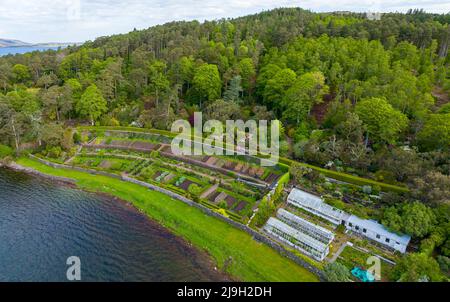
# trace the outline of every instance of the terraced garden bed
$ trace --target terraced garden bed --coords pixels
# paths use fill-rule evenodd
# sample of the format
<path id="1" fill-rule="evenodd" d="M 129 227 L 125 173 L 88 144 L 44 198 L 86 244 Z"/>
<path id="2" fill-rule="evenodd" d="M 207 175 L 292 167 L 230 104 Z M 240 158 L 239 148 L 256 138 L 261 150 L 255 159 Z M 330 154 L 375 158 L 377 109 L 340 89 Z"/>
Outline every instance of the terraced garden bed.
<path id="1" fill-rule="evenodd" d="M 145 133 L 131 132 L 116 130 L 111 130 L 107 131 L 103 131 L 105 132 L 99 134 L 103 134 L 99 136 L 113 137 L 126 139 L 131 140 L 139 140 L 148 141 L 157 144 L 170 144 L 171 140 L 172 139 L 162 135 L 150 133 Z"/>
<path id="2" fill-rule="evenodd" d="M 215 192 L 205 197 L 206 201 L 218 207 L 242 216 L 248 218 L 252 215 L 254 206 L 259 199 L 266 194 L 269 186 L 281 176 L 281 170 L 265 167 L 261 167 L 247 158 L 224 156 L 177 156 L 172 153 L 171 146 L 165 143 L 170 143 L 170 139 L 162 135 L 150 133 L 138 133 L 122 131 L 95 131 L 88 136 L 92 137 L 96 136 L 89 145 L 84 144 L 85 149 L 90 153 L 102 154 L 111 152 L 119 156 L 137 157 L 128 165 L 123 167 L 123 172 L 140 180 L 166 188 L 189 198 L 199 200 L 201 193 L 206 191 L 215 184 L 220 184 Z M 106 171 L 112 166 L 105 161 L 101 166 Z"/>
<path id="3" fill-rule="evenodd" d="M 124 159 L 120 159 L 111 157 L 106 157 L 84 156 L 76 156 L 72 162 L 72 165 L 78 166 L 86 168 L 104 171 L 107 171 L 118 174 L 128 169 L 133 165 L 133 161 Z"/>
<path id="4" fill-rule="evenodd" d="M 188 190 L 190 186 L 191 185 L 195 183 L 189 180 L 185 180 L 178 186 L 182 189 L 186 191 L 188 191 Z"/>
<path id="5" fill-rule="evenodd" d="M 242 211 L 246 206 L 246 203 L 244 201 L 240 201 L 242 202 L 239 202 L 237 206 L 234 209 L 233 207 L 233 211 L 238 212 Z"/>

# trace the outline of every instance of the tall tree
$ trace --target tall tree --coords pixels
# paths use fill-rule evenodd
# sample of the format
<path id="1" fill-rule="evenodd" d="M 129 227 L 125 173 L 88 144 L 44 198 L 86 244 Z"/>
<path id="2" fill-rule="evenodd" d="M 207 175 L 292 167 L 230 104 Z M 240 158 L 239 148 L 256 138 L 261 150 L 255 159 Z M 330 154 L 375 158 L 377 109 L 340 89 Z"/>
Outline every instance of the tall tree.
<path id="1" fill-rule="evenodd" d="M 120 58 L 112 62 L 109 62 L 103 70 L 101 71 L 97 80 L 97 85 L 102 92 L 103 95 L 108 102 L 112 102 L 113 100 L 117 100 L 118 96 L 118 88 L 121 82 L 124 79 L 122 73 L 122 65 L 123 59 Z"/>
<path id="2" fill-rule="evenodd" d="M 282 104 L 285 109 L 283 115 L 286 119 L 295 121 L 298 125 L 301 119 L 305 118 L 310 112 L 313 105 L 321 103 L 325 94 L 328 93 L 328 87 L 325 83 L 325 76 L 320 72 L 312 72 L 310 73 L 306 73 L 298 77 L 295 82 L 286 92 L 282 100 Z"/>
<path id="3" fill-rule="evenodd" d="M 408 254 L 401 259 L 394 268 L 391 274 L 391 278 L 398 281 L 405 282 L 432 281 L 442 281 L 443 277 L 440 272 L 439 265 L 434 259 L 422 253 L 412 253 Z"/>
<path id="4" fill-rule="evenodd" d="M 229 85 L 226 91 L 225 91 L 223 99 L 227 101 L 230 101 L 238 103 L 241 101 L 240 97 L 243 90 L 242 86 L 241 85 L 241 76 L 237 75 L 239 76 L 234 76 L 231 80 Z"/>
<path id="5" fill-rule="evenodd" d="M 256 70 L 255 69 L 253 61 L 251 58 L 244 58 L 246 59 L 242 59 L 239 63 L 239 73 L 242 78 L 242 85 L 245 90 L 249 96 L 251 96 L 255 85 Z"/>
<path id="6" fill-rule="evenodd" d="M 30 72 L 28 67 L 22 64 L 15 64 L 12 69 L 13 75 L 17 83 L 23 83 L 27 81 L 31 78 Z"/>
<path id="7" fill-rule="evenodd" d="M 159 105 L 160 96 L 165 93 L 169 90 L 170 83 L 165 74 L 164 73 L 166 66 L 163 62 L 155 61 L 149 68 L 149 86 L 150 92 L 154 95 L 156 102 L 156 106 L 160 106 Z"/>
<path id="8" fill-rule="evenodd" d="M 216 65 L 208 64 L 204 64 L 196 69 L 195 74 L 193 80 L 193 85 L 192 89 L 196 90 L 196 94 L 200 98 L 199 102 L 201 107 L 203 101 L 211 101 L 219 98 L 221 94 L 221 81 L 218 69 Z"/>
<path id="9" fill-rule="evenodd" d="M 367 127 L 367 136 L 366 143 L 370 134 L 375 139 L 392 144 L 396 142 L 399 137 L 401 132 L 405 130 L 408 125 L 408 118 L 403 114 L 397 110 L 395 110 L 384 98 L 370 98 L 360 101 L 356 106 L 355 111 Z"/>
<path id="10" fill-rule="evenodd" d="M 417 136 L 418 142 L 421 149 L 425 151 L 430 150 L 437 149 L 446 150 L 450 150 L 450 113 L 445 114 L 432 114 L 428 115 L 422 128 L 419 132 Z"/>
<path id="11" fill-rule="evenodd" d="M 85 116 L 89 117 L 91 124 L 94 125 L 95 121 L 104 113 L 107 111 L 107 102 L 103 97 L 101 93 L 95 84 L 91 84 L 85 91 L 78 102 L 76 108 L 79 114 Z"/>
<path id="12" fill-rule="evenodd" d="M 263 96 L 266 103 L 275 107 L 275 108 L 279 108 L 282 100 L 287 90 L 292 87 L 296 80 L 296 75 L 294 71 L 288 68 L 284 68 L 286 69 L 279 70 L 273 77 L 268 80 L 264 89 Z"/>
<path id="13" fill-rule="evenodd" d="M 13 75 L 12 68 L 9 63 L 4 63 L 0 65 L 0 82 L 2 86 L 3 92 L 6 93 Z"/>

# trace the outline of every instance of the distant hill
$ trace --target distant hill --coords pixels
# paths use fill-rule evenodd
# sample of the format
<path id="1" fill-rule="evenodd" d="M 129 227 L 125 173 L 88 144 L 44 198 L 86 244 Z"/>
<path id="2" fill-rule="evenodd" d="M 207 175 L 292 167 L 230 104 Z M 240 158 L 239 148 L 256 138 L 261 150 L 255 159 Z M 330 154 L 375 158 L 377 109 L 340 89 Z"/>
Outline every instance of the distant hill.
<path id="1" fill-rule="evenodd" d="M 32 44 L 17 40 L 5 39 L 0 39 L 0 47 L 12 47 L 25 46 L 29 46 Z"/>
<path id="2" fill-rule="evenodd" d="M 4 39 L 0 39 L 0 48 L 7 47 L 65 47 L 71 45 L 79 45 L 83 43 L 77 42 L 71 42 L 61 43 L 57 42 L 39 43 L 36 44 L 24 42 L 19 40 Z"/>

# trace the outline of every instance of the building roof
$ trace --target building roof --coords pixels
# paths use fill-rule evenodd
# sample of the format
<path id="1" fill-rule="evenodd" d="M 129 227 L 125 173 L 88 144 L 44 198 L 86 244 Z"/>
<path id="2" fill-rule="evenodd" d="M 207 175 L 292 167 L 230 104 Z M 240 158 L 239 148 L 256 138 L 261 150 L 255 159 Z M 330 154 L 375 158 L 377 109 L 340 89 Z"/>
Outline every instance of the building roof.
<path id="1" fill-rule="evenodd" d="M 266 226 L 273 227 L 293 237 L 299 241 L 304 243 L 318 251 L 322 252 L 327 250 L 328 245 L 321 242 L 295 229 L 283 222 L 278 219 L 272 217 L 271 216 L 267 222 Z"/>
<path id="2" fill-rule="evenodd" d="M 302 225 L 313 230 L 318 233 L 330 239 L 331 241 L 334 237 L 334 233 L 329 230 L 318 225 L 312 223 L 300 217 L 289 212 L 282 208 L 281 207 L 278 211 L 278 215 L 281 219 L 286 219 L 295 223 L 299 225 Z M 297 229 L 295 226 L 291 226 L 293 227 Z"/>
<path id="3" fill-rule="evenodd" d="M 348 214 L 345 212 L 327 204 L 319 197 L 301 190 L 294 188 L 291 192 L 288 197 L 288 202 L 293 203 L 293 204 L 297 203 L 306 207 L 312 208 L 319 212 L 331 217 L 339 221 L 341 220 L 345 220 L 348 218 Z"/>
<path id="4" fill-rule="evenodd" d="M 389 238 L 398 242 L 404 245 L 408 245 L 411 238 L 410 236 L 406 235 L 399 235 L 386 229 L 384 226 L 373 220 L 362 219 L 354 215 L 351 215 L 348 220 L 348 223 L 352 223 L 353 225 L 357 225 L 360 227 L 365 228 L 374 232 L 382 236 Z"/>

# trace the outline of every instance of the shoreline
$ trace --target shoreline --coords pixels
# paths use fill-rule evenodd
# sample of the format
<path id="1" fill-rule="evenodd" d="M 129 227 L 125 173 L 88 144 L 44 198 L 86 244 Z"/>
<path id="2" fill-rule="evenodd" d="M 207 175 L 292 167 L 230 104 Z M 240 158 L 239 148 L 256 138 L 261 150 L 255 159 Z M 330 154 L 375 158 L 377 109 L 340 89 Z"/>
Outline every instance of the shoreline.
<path id="1" fill-rule="evenodd" d="M 126 202 L 130 202 L 152 220 L 167 229 L 177 236 L 182 238 L 191 245 L 211 256 L 218 270 L 228 276 L 233 280 L 260 282 L 317 282 L 323 280 L 321 271 L 315 268 L 311 270 L 303 265 L 312 266 L 282 248 L 269 244 L 265 241 L 256 240 L 253 235 L 225 221 L 203 211 L 196 206 L 177 200 L 161 192 L 150 189 L 145 186 L 113 177 L 102 175 L 93 175 L 85 171 L 79 171 L 68 168 L 59 168 L 50 166 L 32 158 L 22 157 L 13 162 L 13 167 L 49 178 L 55 181 L 65 181 L 69 179 L 72 186 L 75 182 L 77 188 L 86 191 L 115 197 Z"/>
<path id="2" fill-rule="evenodd" d="M 158 232 L 165 232 L 174 237 L 170 239 L 176 240 L 176 243 L 181 245 L 189 251 L 189 255 L 195 257 L 191 260 L 196 263 L 203 263 L 212 273 L 215 272 L 224 278 L 221 282 L 234 282 L 241 281 L 226 273 L 218 269 L 217 264 L 214 259 L 210 254 L 194 245 L 185 238 L 176 234 L 170 229 L 161 224 L 148 215 L 141 209 L 131 202 L 108 193 L 91 191 L 79 187 L 74 179 L 67 178 L 46 174 L 31 168 L 25 167 L 14 162 L 6 163 L 0 163 L 0 168 L 8 169 L 18 173 L 23 173 L 32 177 L 42 178 L 51 182 L 55 185 L 82 191 L 91 194 L 93 194 L 108 201 L 119 202 L 135 211 L 146 218 Z"/>

